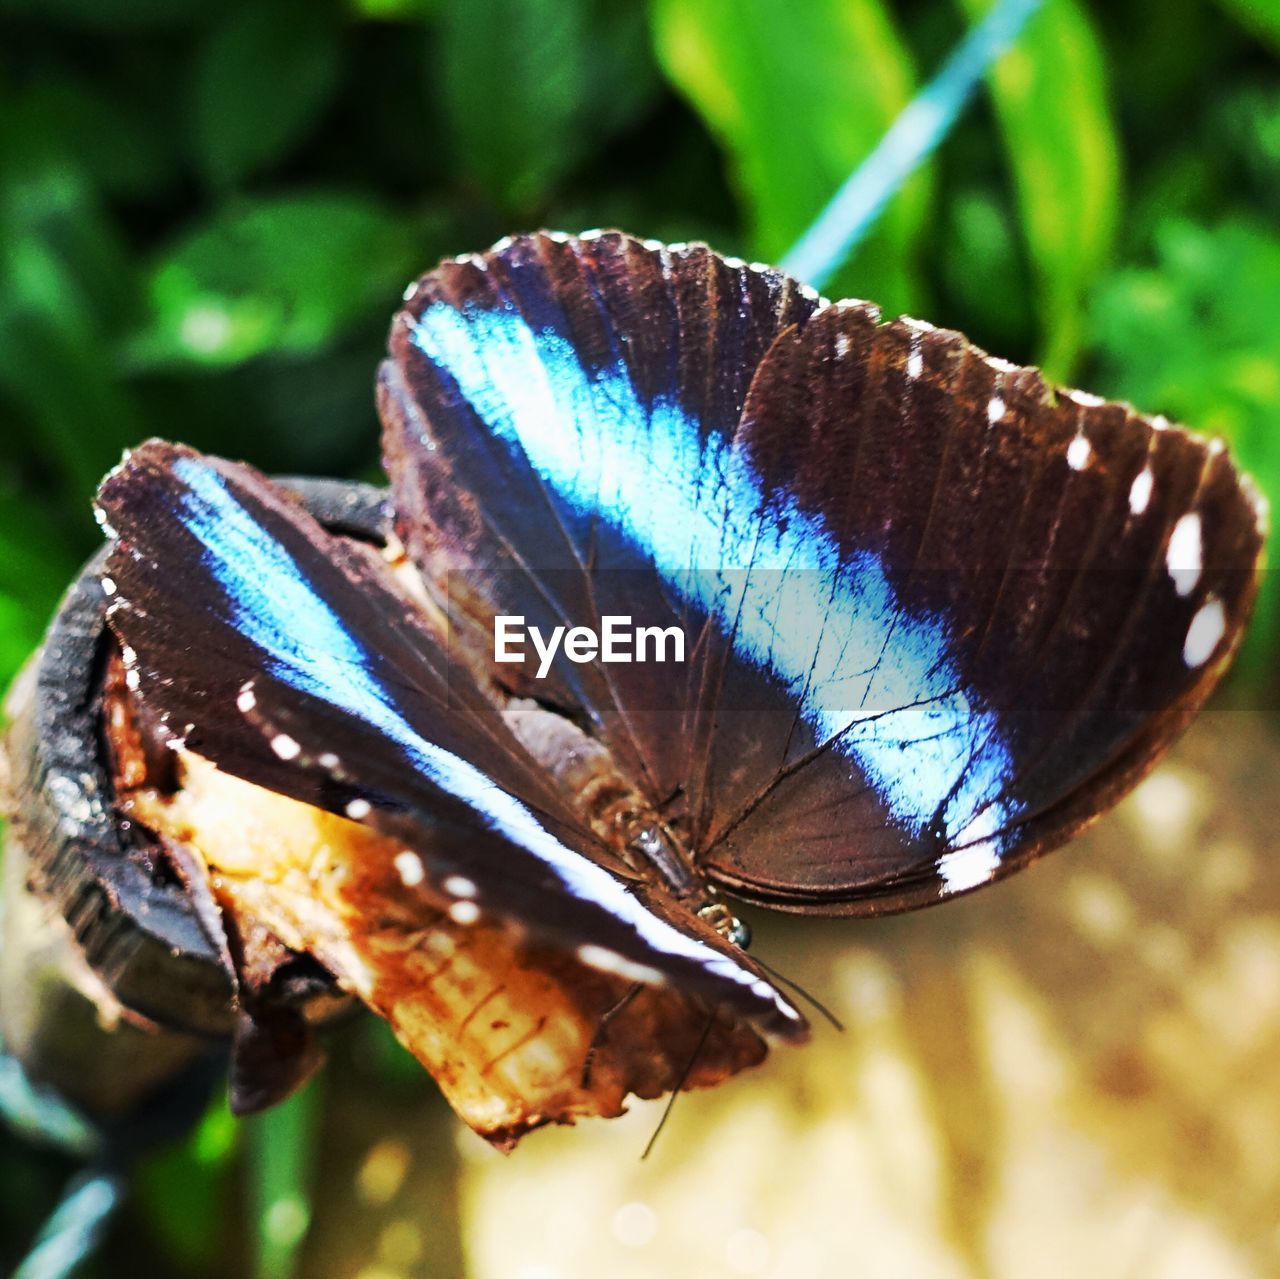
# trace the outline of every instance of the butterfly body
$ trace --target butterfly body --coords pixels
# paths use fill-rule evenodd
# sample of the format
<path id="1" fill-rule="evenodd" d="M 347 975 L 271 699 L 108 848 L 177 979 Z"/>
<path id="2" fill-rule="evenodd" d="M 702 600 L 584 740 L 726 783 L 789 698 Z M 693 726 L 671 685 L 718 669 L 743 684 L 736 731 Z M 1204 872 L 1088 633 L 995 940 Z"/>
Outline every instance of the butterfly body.
<path id="1" fill-rule="evenodd" d="M 719 934 L 740 947 L 750 937 L 745 925 L 734 916 L 699 869 L 690 851 L 669 823 L 624 774 L 601 745 L 565 717 L 528 701 L 515 701 L 503 715 L 522 744 L 571 801 L 604 846 L 612 848 L 631 870 L 654 883 L 688 910 L 710 921 Z"/>
<path id="2" fill-rule="evenodd" d="M 112 621 L 139 691 L 184 745 L 245 779 L 377 827 L 422 858 L 424 903 L 492 922 L 631 983 L 675 988 L 782 1038 L 803 1039 L 805 1020 L 742 947 L 747 935 L 723 895 L 791 911 L 873 914 L 925 905 L 1003 877 L 1070 837 L 1136 782 L 1203 701 L 1237 644 L 1254 594 L 1264 518 L 1256 494 L 1218 447 L 1122 406 L 1047 387 L 1037 372 L 993 359 L 958 336 L 909 319 L 883 324 L 868 303 L 828 304 L 781 272 L 720 257 L 702 245 L 664 246 L 615 234 L 525 236 L 443 264 L 408 290 L 377 385 L 394 517 L 396 570 L 326 534 L 249 468 L 152 442 L 105 481 L 98 504 L 114 539 Z M 685 640 L 680 662 L 580 660 L 563 647 L 541 663 L 499 664 L 494 647 L 499 619 L 517 616 L 544 635 L 591 631 L 622 615 Z"/>

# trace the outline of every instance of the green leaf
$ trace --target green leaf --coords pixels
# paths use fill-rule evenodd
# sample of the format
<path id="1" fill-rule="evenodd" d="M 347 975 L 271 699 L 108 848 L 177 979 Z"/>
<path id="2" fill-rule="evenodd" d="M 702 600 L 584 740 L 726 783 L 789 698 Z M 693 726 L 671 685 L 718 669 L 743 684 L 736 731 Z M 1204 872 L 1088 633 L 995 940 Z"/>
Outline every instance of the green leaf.
<path id="1" fill-rule="evenodd" d="M 289 1279 L 297 1265 L 298 1253 L 310 1223 L 313 1156 L 320 1119 L 320 1088 L 314 1080 L 285 1102 L 247 1121 L 248 1157 L 245 1165 L 252 1217 L 256 1230 L 257 1252 L 256 1274 L 262 1279 Z"/>
<path id="2" fill-rule="evenodd" d="M 231 1116 L 224 1092 L 210 1105 L 194 1132 L 183 1142 L 145 1158 L 134 1177 L 134 1193 L 149 1228 L 169 1256 L 181 1265 L 182 1272 L 202 1273 L 201 1264 L 218 1255 L 231 1228 L 230 1217 L 232 1163 L 241 1133 L 238 1121 Z"/>
<path id="3" fill-rule="evenodd" d="M 1280 216 L 1280 86 L 1272 82 L 1246 82 L 1227 93 L 1211 114 L 1209 125 L 1213 137 L 1221 139 L 1222 146 L 1216 149 L 1213 158 L 1219 168 L 1213 174 L 1222 186 L 1231 179 L 1231 168 L 1237 167 L 1256 203 L 1273 217 Z M 1201 153 L 1208 148 L 1201 146 L 1194 149 Z"/>
<path id="4" fill-rule="evenodd" d="M 1025 261 L 1019 251 L 1018 232 L 1012 210 L 991 188 L 974 185 L 954 192 L 943 210 L 945 251 L 939 264 L 939 274 L 948 299 L 964 309 L 969 335 L 994 350 L 1012 350 L 1033 326 Z"/>
<path id="5" fill-rule="evenodd" d="M 0 575 L 0 698 L 42 640 L 56 606 L 78 566 L 76 557 L 68 553 L 47 513 L 9 493 L 0 493 L 0 562 L 4 567 Z M 49 532 L 54 538 L 48 545 L 33 545 L 40 532 Z M 22 519 L 31 520 L 24 528 Z"/>
<path id="6" fill-rule="evenodd" d="M 45 77 L 30 87 L 11 104 L 10 109 L 22 118 L 22 128 L 30 134 L 41 135 L 46 151 L 61 151 L 71 165 L 81 165 L 98 190 L 107 195 L 134 198 L 153 194 L 172 179 L 164 123 L 132 97 L 117 98 L 77 78 L 65 75 Z"/>
<path id="7" fill-rule="evenodd" d="M 112 31 L 184 25 L 199 17 L 214 4 L 217 0 L 113 0 L 109 5 L 97 0 L 3 0 L 3 8 L 9 17 L 31 17 L 46 23 Z"/>
<path id="8" fill-rule="evenodd" d="M 380 22 L 416 22 L 437 16 L 442 0 L 349 0 L 350 7 L 359 18 Z"/>
<path id="9" fill-rule="evenodd" d="M 0 450 L 10 458 L 57 468 L 76 493 L 91 494 L 103 470 L 118 459 L 120 448 L 139 439 L 139 419 L 129 393 L 119 385 L 114 339 L 132 317 L 135 298 L 129 264 L 115 230 L 95 196 L 87 176 L 67 150 L 48 116 L 40 112 L 0 112 L 0 390 L 22 414 L 22 425 L 0 437 Z M 90 525 L 87 501 L 79 513 Z"/>
<path id="10" fill-rule="evenodd" d="M 1219 0 L 1219 6 L 1235 18 L 1247 29 L 1276 49 L 1280 49 L 1280 4 L 1275 0 Z"/>
<path id="11" fill-rule="evenodd" d="M 389 312 L 410 275 L 422 266 L 418 225 L 365 196 L 315 193 L 254 201 L 237 201 L 175 245 L 159 262 L 150 282 L 151 318 L 130 344 L 130 355 L 137 368 L 185 362 L 218 366 L 237 364 L 267 352 L 297 355 L 322 350 L 372 313 Z"/>
<path id="12" fill-rule="evenodd" d="M 310 131 L 337 84 L 341 58 L 340 28 L 335 13 L 326 5 L 305 6 L 278 2 L 237 7 L 212 33 L 198 57 L 192 81 L 194 138 L 197 161 L 212 186 L 231 187 L 280 160 Z"/>
<path id="13" fill-rule="evenodd" d="M 669 78 L 692 103 L 727 150 L 751 229 L 753 254 L 776 262 L 809 226 L 853 169 L 866 157 L 912 94 L 915 79 L 908 56 L 882 0 L 755 0 L 745 5 L 736 0 L 656 0 L 653 10 L 656 47 Z M 828 290 L 862 294 L 896 310 L 917 309 L 920 292 L 914 255 L 927 204 L 928 180 L 922 173 L 908 183 L 887 209 L 877 230 Z"/>
<path id="14" fill-rule="evenodd" d="M 1113 246 L 1119 197 L 1118 147 L 1107 98 L 1106 75 L 1099 40 L 1084 9 L 1074 0 L 1047 0 L 1012 49 L 998 61 L 989 79 L 1014 185 L 1026 244 L 1036 281 L 1041 332 L 1040 361 L 1050 378 L 1068 380 L 1081 348 L 1084 297 L 1105 264 Z M 990 0 L 960 0 L 963 10 L 975 20 L 990 7 Z"/>
<path id="15" fill-rule="evenodd" d="M 443 93 L 457 165 L 489 195 L 513 213 L 536 207 L 555 182 L 636 117 L 651 99 L 656 78 L 649 57 L 643 5 L 599 0 L 451 0 L 444 10 L 441 44 Z"/>
<path id="16" fill-rule="evenodd" d="M 59 601 L 78 567 L 79 557 L 74 539 L 68 538 L 55 512 L 9 483 L 0 485 L 0 696 L 17 669 L 39 642 Z"/>
<path id="17" fill-rule="evenodd" d="M 1210 230 L 1182 220 L 1166 220 L 1157 233 L 1157 265 L 1117 272 L 1098 291 L 1091 318 L 1100 342 L 1100 388 L 1151 412 L 1162 412 L 1201 431 L 1224 436 L 1240 464 L 1257 479 L 1275 511 L 1280 509 L 1280 432 L 1276 428 L 1276 404 L 1280 402 L 1280 237 L 1270 224 L 1235 217 Z M 1247 677 L 1275 679 L 1275 652 L 1280 640 L 1280 580 L 1271 572 L 1264 577 L 1263 590 L 1240 665 Z"/>

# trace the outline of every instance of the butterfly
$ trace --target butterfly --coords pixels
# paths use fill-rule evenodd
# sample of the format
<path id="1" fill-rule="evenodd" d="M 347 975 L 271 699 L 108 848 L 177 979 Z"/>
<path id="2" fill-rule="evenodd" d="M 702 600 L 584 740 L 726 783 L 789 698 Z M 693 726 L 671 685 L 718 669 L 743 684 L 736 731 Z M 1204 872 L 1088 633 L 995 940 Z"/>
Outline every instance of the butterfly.
<path id="1" fill-rule="evenodd" d="M 958 334 L 905 318 L 885 323 L 868 302 L 830 303 L 778 270 L 721 256 L 702 244 L 662 244 L 613 233 L 523 235 L 442 264 L 406 290 L 376 383 L 396 539 L 416 572 L 413 591 L 250 467 L 156 440 L 136 448 L 102 484 L 97 509 L 113 545 L 102 579 L 131 683 L 171 737 L 232 775 L 388 833 L 421 856 L 421 896 L 459 921 L 492 920 L 630 984 L 670 987 L 782 1039 L 803 1039 L 807 1021 L 769 971 L 751 957 L 732 899 L 791 912 L 872 915 L 930 905 L 1002 878 L 1072 837 L 1139 781 L 1201 705 L 1237 648 L 1254 597 L 1266 515 L 1261 498 L 1219 444 L 987 355 Z M 584 659 L 566 644 L 539 660 L 499 661 L 494 636 L 501 618 L 563 638 L 621 616 L 685 638 L 683 661 Z"/>

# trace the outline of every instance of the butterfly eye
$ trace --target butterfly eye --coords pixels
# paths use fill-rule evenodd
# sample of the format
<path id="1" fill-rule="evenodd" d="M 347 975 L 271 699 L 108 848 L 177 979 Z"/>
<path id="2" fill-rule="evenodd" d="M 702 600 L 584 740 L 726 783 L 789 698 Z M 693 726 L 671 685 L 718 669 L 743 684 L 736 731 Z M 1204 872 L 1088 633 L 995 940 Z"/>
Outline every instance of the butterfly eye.
<path id="1" fill-rule="evenodd" d="M 723 902 L 714 901 L 699 909 L 696 914 L 708 923 L 723 937 L 732 944 L 743 950 L 748 949 L 753 935 L 748 925 L 736 917 Z"/>

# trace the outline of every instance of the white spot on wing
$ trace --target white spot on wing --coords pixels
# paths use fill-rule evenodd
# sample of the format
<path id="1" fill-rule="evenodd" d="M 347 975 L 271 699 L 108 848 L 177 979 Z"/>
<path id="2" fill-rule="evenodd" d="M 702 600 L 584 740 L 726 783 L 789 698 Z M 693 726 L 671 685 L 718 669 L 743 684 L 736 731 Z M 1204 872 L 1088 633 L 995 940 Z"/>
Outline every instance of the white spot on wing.
<path id="1" fill-rule="evenodd" d="M 425 870 L 420 857 L 415 853 L 409 850 L 404 850 L 395 856 L 393 863 L 404 885 L 411 888 L 421 884 L 425 878 Z"/>
<path id="2" fill-rule="evenodd" d="M 247 685 L 242 688 L 237 697 L 236 702 L 237 709 L 243 713 L 249 713 L 256 707 L 256 698 L 251 686 Z"/>
<path id="3" fill-rule="evenodd" d="M 356 798 L 348 802 L 345 808 L 346 816 L 353 820 L 359 821 L 369 816 L 372 810 L 372 806 L 366 799 Z"/>
<path id="4" fill-rule="evenodd" d="M 1083 407 L 1100 407 L 1106 403 L 1104 398 L 1091 393 L 1075 389 L 1067 392 L 1068 397 Z"/>
<path id="5" fill-rule="evenodd" d="M 1154 478 L 1149 465 L 1135 477 L 1129 493 L 1129 507 L 1132 515 L 1141 515 L 1147 508 L 1152 494 Z"/>
<path id="6" fill-rule="evenodd" d="M 115 529 L 110 523 L 105 511 L 99 506 L 95 505 L 93 509 L 94 518 L 108 539 L 115 539 L 117 535 Z M 127 451 L 121 464 L 122 467 L 128 459 Z M 113 470 L 110 474 L 114 475 L 117 471 Z"/>
<path id="7" fill-rule="evenodd" d="M 577 948 L 577 956 L 581 962 L 600 971 L 617 975 L 643 984 L 660 985 L 665 983 L 665 975 L 658 969 L 631 961 L 611 949 L 593 944 L 583 944 Z"/>
<path id="8" fill-rule="evenodd" d="M 948 893 L 958 893 L 978 886 L 990 880 L 1000 866 L 1000 859 L 998 851 L 993 842 L 983 842 L 948 853 L 938 860 L 937 869 L 943 880 L 943 892 Z"/>
<path id="9" fill-rule="evenodd" d="M 283 760 L 291 760 L 297 758 L 301 752 L 300 744 L 287 734 L 281 733 L 273 737 L 270 744 L 273 751 Z"/>
<path id="10" fill-rule="evenodd" d="M 1202 541 L 1201 520 L 1198 513 L 1192 511 L 1182 516 L 1175 525 L 1169 541 L 1166 560 L 1168 571 L 1179 597 L 1189 595 L 1199 580 L 1202 570 Z"/>
<path id="11" fill-rule="evenodd" d="M 1226 628 L 1225 610 L 1220 599 L 1210 596 L 1195 614 L 1188 630 L 1183 651 L 1184 662 L 1190 669 L 1198 667 L 1208 660 L 1225 634 Z"/>
<path id="12" fill-rule="evenodd" d="M 471 898 L 475 896 L 478 890 L 476 885 L 472 880 L 460 875 L 450 875 L 443 880 L 442 887 L 445 892 L 452 896 L 460 898 Z"/>
<path id="13" fill-rule="evenodd" d="M 101 579 L 101 584 L 104 594 L 110 597 L 115 595 L 117 589 L 116 584 L 112 578 L 104 575 Z"/>
<path id="14" fill-rule="evenodd" d="M 1091 446 L 1087 438 L 1082 435 L 1076 435 L 1068 447 L 1066 456 L 1068 464 L 1073 470 L 1080 471 L 1086 468 L 1092 452 Z"/>
<path id="15" fill-rule="evenodd" d="M 990 423 L 994 424 L 1003 418 L 1007 408 L 1005 401 L 999 395 L 993 395 L 988 404 L 987 413 L 988 419 Z"/>
<path id="16" fill-rule="evenodd" d="M 480 917 L 480 909 L 473 901 L 461 900 L 453 902 L 449 909 L 448 913 L 451 920 L 456 923 L 464 926 L 474 924 Z"/>

